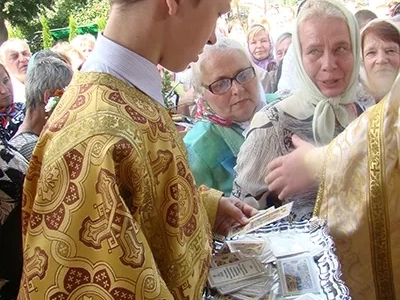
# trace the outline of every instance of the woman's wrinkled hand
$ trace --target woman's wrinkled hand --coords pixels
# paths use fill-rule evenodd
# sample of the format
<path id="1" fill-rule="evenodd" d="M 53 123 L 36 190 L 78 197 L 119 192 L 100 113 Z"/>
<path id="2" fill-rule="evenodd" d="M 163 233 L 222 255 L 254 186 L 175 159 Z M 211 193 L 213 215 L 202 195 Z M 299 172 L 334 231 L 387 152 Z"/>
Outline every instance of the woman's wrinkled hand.
<path id="1" fill-rule="evenodd" d="M 315 179 L 308 165 L 306 157 L 307 153 L 312 150 L 314 146 L 302 140 L 298 136 L 294 135 L 292 138 L 292 142 L 296 149 L 290 153 L 284 156 L 278 157 L 268 164 L 268 174 L 265 179 L 265 181 L 268 185 L 269 190 L 278 194 L 279 199 L 283 200 L 300 192 L 307 190 L 315 184 Z"/>
<path id="2" fill-rule="evenodd" d="M 222 197 L 219 203 L 216 219 L 214 225 L 213 231 L 218 234 L 226 236 L 228 232 L 231 227 L 237 224 L 246 225 L 248 222 L 248 218 L 258 213 L 258 210 L 238 199 L 232 196 L 230 197 Z"/>

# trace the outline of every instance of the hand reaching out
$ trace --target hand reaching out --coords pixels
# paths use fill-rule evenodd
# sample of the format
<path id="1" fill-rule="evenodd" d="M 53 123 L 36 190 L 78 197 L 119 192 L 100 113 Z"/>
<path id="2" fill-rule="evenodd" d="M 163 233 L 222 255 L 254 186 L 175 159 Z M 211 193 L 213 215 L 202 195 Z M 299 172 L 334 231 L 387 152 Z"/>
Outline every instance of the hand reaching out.
<path id="1" fill-rule="evenodd" d="M 266 176 L 265 181 L 268 185 L 269 190 L 278 194 L 279 199 L 283 200 L 295 194 L 306 190 L 313 186 L 316 182 L 315 177 L 312 173 L 312 168 L 308 165 L 311 161 L 307 162 L 306 155 L 310 151 L 315 148 L 315 147 L 299 138 L 299 137 L 293 134 L 292 141 L 296 149 L 287 155 L 276 158 L 267 166 L 269 174 Z"/>
<path id="2" fill-rule="evenodd" d="M 248 224 L 248 218 L 258 213 L 258 210 L 238 199 L 233 197 L 222 197 L 220 201 L 214 226 L 213 231 L 218 234 L 225 236 L 228 232 L 231 227 L 239 223 L 243 225 Z"/>

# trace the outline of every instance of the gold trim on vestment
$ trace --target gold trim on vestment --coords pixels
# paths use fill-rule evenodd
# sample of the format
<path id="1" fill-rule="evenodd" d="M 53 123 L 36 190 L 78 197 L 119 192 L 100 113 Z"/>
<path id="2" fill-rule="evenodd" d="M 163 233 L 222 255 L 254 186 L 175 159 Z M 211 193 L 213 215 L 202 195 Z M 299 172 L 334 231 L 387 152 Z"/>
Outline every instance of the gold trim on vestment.
<path id="1" fill-rule="evenodd" d="M 331 150 L 334 144 L 335 144 L 335 139 L 334 141 L 330 143 L 326 152 L 326 157 L 324 160 L 322 171 L 318 171 L 317 179 L 320 179 L 320 183 L 317 195 L 316 201 L 313 212 L 313 216 L 319 216 L 321 208 L 323 197 L 324 199 L 324 195 L 326 176 L 326 171 L 328 162 L 331 156 L 330 154 L 332 153 Z"/>
<path id="2" fill-rule="evenodd" d="M 384 120 L 384 104 L 387 101 L 382 101 L 373 108 L 372 108 L 368 124 L 368 150 L 369 172 L 369 223 L 371 254 L 371 260 L 375 286 L 376 299 L 383 300 L 391 300 L 395 299 L 395 290 L 394 285 L 391 255 L 390 222 L 388 211 L 387 195 L 385 179 L 386 174 L 384 156 L 383 124 Z"/>

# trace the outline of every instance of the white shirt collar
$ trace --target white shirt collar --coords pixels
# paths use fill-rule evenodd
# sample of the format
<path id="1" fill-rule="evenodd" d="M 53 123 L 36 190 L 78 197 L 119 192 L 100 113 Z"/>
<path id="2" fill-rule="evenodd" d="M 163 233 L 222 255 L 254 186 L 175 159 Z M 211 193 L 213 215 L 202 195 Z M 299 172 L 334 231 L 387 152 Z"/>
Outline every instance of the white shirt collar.
<path id="1" fill-rule="evenodd" d="M 19 102 L 24 103 L 26 102 L 25 87 L 26 86 L 22 83 L 11 74 L 10 73 L 10 77 L 13 89 L 13 98 L 15 103 Z"/>
<path id="2" fill-rule="evenodd" d="M 99 33 L 95 47 L 82 67 L 80 71 L 87 72 L 91 71 L 100 72 L 106 72 L 120 79 L 137 88 L 164 106 L 163 98 L 161 93 L 162 87 L 162 80 L 157 68 L 152 62 L 114 42 L 105 37 Z"/>

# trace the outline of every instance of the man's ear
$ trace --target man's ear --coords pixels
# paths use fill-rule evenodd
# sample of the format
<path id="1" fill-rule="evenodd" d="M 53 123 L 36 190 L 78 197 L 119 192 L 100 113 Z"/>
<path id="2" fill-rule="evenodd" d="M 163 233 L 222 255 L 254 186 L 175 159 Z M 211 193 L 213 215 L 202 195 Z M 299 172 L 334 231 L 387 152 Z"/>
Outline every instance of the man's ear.
<path id="1" fill-rule="evenodd" d="M 165 0 L 166 3 L 168 8 L 168 12 L 171 16 L 176 14 L 181 1 L 183 0 Z"/>
<path id="2" fill-rule="evenodd" d="M 47 105 L 48 102 L 50 97 L 52 96 L 52 93 L 48 90 L 47 89 L 44 93 L 43 100 L 44 105 Z"/>

